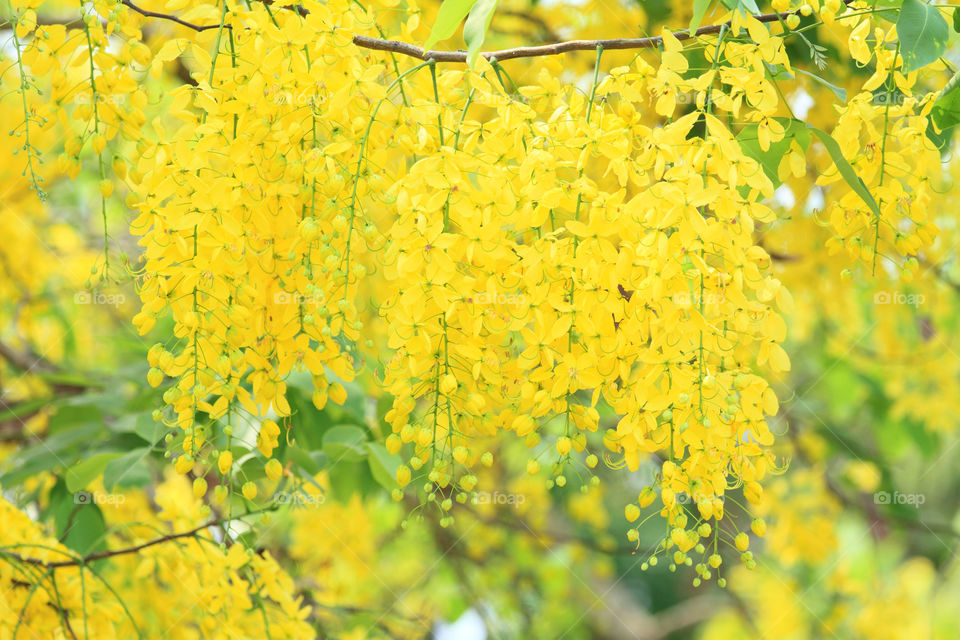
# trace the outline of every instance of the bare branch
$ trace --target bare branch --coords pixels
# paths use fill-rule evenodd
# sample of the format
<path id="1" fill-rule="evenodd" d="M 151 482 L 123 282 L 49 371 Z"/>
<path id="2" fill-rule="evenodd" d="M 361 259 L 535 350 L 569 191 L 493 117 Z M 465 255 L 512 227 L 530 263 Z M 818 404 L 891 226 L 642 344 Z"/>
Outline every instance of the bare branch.
<path id="1" fill-rule="evenodd" d="M 29 350 L 22 352 L 17 350 L 1 341 L 0 342 L 0 357 L 16 368 L 23 371 L 28 372 L 34 371 L 36 372 L 55 371 L 56 367 L 42 356 Z"/>
<path id="2" fill-rule="evenodd" d="M 556 55 L 573 51 L 595 50 L 601 47 L 607 50 L 627 50 L 659 47 L 662 43 L 662 36 L 651 37 L 586 40 L 573 40 L 544 45 L 518 47 L 496 51 L 479 53 L 486 59 L 501 61 L 510 59 Z M 466 63 L 468 54 L 464 51 L 427 51 L 410 43 L 358 35 L 353 36 L 353 43 L 359 47 L 402 54 L 426 61 Z M 220 24 L 198 25 L 182 20 L 176 16 L 142 9 L 129 0 L 122 0 L 122 4 L 144 16 L 167 20 L 198 31 L 221 28 Z M 692 34 L 687 30 L 674 31 L 672 35 L 679 40 L 686 40 L 705 35 L 717 34 L 732 24 L 728 22 L 700 27 Z M 791 15 L 799 15 L 800 9 L 791 12 L 759 14 L 752 17 L 762 23 L 777 22 Z M 301 16 L 307 15 L 307 11 L 299 6 L 293 9 Z M 843 0 L 847 5 L 854 0 Z M 229 30 L 232 25 L 222 25 Z M 264 4 L 273 4 L 265 0 Z"/>
<path id="3" fill-rule="evenodd" d="M 480 53 L 485 59 L 501 61 L 516 58 L 550 56 L 573 51 L 594 51 L 601 47 L 606 50 L 642 49 L 659 47 L 662 43 L 662 36 L 651 37 L 586 40 L 574 40 L 545 45 L 516 47 L 497 51 Z M 420 47 L 409 43 L 355 35 L 352 42 L 360 47 L 376 50 L 390 51 L 424 60 L 434 60 L 438 62 L 453 62 L 466 63 L 467 55 L 466 51 L 432 51 L 426 52 Z M 704 35 L 716 34 L 731 24 L 728 22 L 700 27 L 691 35 L 689 30 L 679 30 L 673 32 L 674 37 L 681 41 Z M 799 10 L 789 12 L 761 14 L 752 17 L 763 23 L 776 22 L 791 15 L 799 14 Z M 844 0 L 848 3 L 854 0 Z"/>
<path id="4" fill-rule="evenodd" d="M 214 519 L 204 524 L 187 531 L 168 534 L 140 544 L 125 548 L 95 552 L 80 558 L 68 560 L 50 562 L 23 556 L 17 553 L 7 551 L 0 549 L 0 556 L 5 556 L 15 561 L 23 563 L 52 569 L 84 565 L 96 560 L 135 553 L 143 549 L 181 538 L 191 537 L 208 528 L 218 526 L 229 521 L 273 510 L 277 507 L 269 507 L 230 517 Z"/>
<path id="5" fill-rule="evenodd" d="M 129 0 L 122 0 L 122 4 L 128 7 L 134 11 L 146 17 L 162 19 L 170 21 L 192 29 L 199 32 L 210 29 L 217 29 L 221 27 L 220 23 L 209 25 L 198 25 L 183 20 L 174 15 L 161 13 L 143 9 L 134 4 Z M 230 25 L 224 25 L 224 28 L 230 28 Z"/>

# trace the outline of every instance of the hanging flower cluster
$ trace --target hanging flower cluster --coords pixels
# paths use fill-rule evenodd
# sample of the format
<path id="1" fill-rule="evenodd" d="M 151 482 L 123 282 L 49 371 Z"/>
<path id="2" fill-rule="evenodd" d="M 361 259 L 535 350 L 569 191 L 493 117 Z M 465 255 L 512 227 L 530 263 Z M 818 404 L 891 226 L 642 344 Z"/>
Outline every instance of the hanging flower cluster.
<path id="1" fill-rule="evenodd" d="M 345 384 L 357 378 L 390 394 L 388 451 L 404 456 L 396 481 L 415 485 L 446 514 L 477 485 L 476 467 L 493 463 L 488 438 L 510 431 L 531 447 L 527 471 L 563 487 L 569 473 L 588 474 L 600 461 L 634 471 L 655 459 L 655 479 L 624 512 L 631 523 L 655 503 L 667 526 L 650 564 L 666 553 L 674 564 L 693 564 L 705 580 L 719 568 L 718 544 L 731 542 L 751 564 L 747 533 L 719 527 L 732 489 L 758 504 L 764 477 L 776 468 L 767 418 L 779 410 L 771 379 L 791 367 L 782 343 L 792 296 L 775 276 L 757 232 L 777 219 L 768 202 L 779 181 L 806 175 L 810 133 L 789 112 L 776 78 L 793 72 L 784 43 L 799 19 L 795 13 L 773 27 L 737 10 L 719 29 L 685 44 L 667 29 L 646 49 L 610 64 L 601 44 L 583 86 L 571 84 L 559 59 L 540 60 L 519 87 L 503 63 L 483 58 L 467 70 L 428 60 L 418 64 L 353 44 L 353 35 L 378 36 L 388 27 L 409 41 L 421 26 L 419 10 L 384 0 L 365 7 L 347 2 L 197 4 L 178 18 L 191 37 L 169 37 L 154 55 L 142 42 L 142 10 L 108 2 L 96 2 L 77 29 L 37 27 L 33 7 L 18 2 L 17 39 L 36 34 L 22 51 L 23 91 L 29 90 L 24 64 L 40 74 L 53 51 L 76 50 L 76 64 L 52 73 L 55 102 L 44 114 L 25 113 L 25 132 L 67 115 L 59 106 L 71 96 L 90 94 L 70 115 L 85 127 L 67 142 L 60 168 L 73 173 L 88 142 L 100 170 L 103 219 L 115 176 L 132 187 L 133 229 L 143 248 L 143 266 L 136 274 L 142 309 L 133 322 L 145 334 L 164 315 L 174 319 L 173 339 L 149 350 L 150 384 L 169 384 L 157 415 L 177 430 L 168 437 L 177 472 L 196 474 L 195 492 L 204 495 L 207 472 L 233 477 L 237 447 L 261 461 L 265 475 L 275 481 L 286 472 L 274 455 L 293 417 L 286 382 L 296 370 L 312 374 L 316 408 L 346 401 Z M 925 101 L 908 95 L 916 75 L 898 70 L 903 61 L 887 47 L 896 32 L 878 30 L 871 45 L 855 2 L 800 7 L 830 23 L 851 22 L 850 51 L 858 61 L 876 60 L 877 72 L 842 109 L 834 135 L 843 147 L 861 149 L 849 166 L 824 136 L 836 170 L 819 178 L 842 192 L 826 213 L 838 237 L 832 242 L 875 264 L 882 250 L 913 256 L 938 230 L 923 214 L 929 188 L 905 163 L 902 155 L 921 156 Z M 188 81 L 165 94 L 138 81 L 172 63 L 181 64 Z M 143 106 L 159 99 L 177 126 L 152 125 L 156 135 L 144 135 Z M 109 162 L 107 144 L 120 135 L 137 143 L 136 163 Z M 869 92 L 896 85 L 903 103 L 878 105 Z M 241 493 L 255 499 L 258 485 L 247 481 Z M 751 529 L 762 536 L 766 525 L 758 518 Z"/>
<path id="2" fill-rule="evenodd" d="M 790 66 L 781 42 L 750 18 L 705 43 L 710 70 L 691 80 L 681 43 L 667 31 L 655 66 L 640 55 L 599 82 L 599 68 L 588 93 L 563 84 L 545 66 L 536 85 L 515 89 L 500 66 L 482 62 L 473 71 L 445 70 L 428 61 L 391 78 L 389 66 L 349 44 L 345 29 L 370 23 L 355 7 L 310 6 L 306 17 L 257 5 L 252 11 L 228 11 L 206 79 L 175 91 L 170 108 L 185 124 L 141 151 L 135 231 L 142 233 L 146 262 L 140 289 L 145 306 L 136 321 L 145 330 L 160 312 L 173 311 L 178 343 L 151 350 L 151 366 L 179 382 L 165 393 L 184 435 L 176 467 L 184 473 L 199 465 L 230 473 L 230 461 L 207 443 L 222 416 L 230 427 L 238 414 L 289 416 L 284 379 L 295 368 L 314 374 L 316 407 L 344 398 L 340 381 L 352 380 L 362 356 L 365 323 L 383 322 L 388 353 L 380 381 L 393 397 L 391 451 L 410 445 L 399 483 L 421 477 L 449 510 L 454 489 L 470 491 L 477 483 L 471 469 L 489 457 L 481 438 L 509 430 L 535 446 L 542 436 L 555 441 L 555 452 L 531 456 L 527 471 L 537 473 L 544 460 L 555 483 L 565 484 L 564 469 L 597 463 L 585 435 L 599 428 L 598 402 L 622 416 L 603 441 L 633 471 L 652 453 L 665 459 L 657 483 L 678 563 L 697 545 L 707 521 L 722 518 L 724 492 L 740 483 L 755 501 L 772 462 L 765 416 L 777 412 L 777 398 L 756 368 L 785 371 L 790 363 L 781 346 L 790 296 L 770 274 L 770 259 L 752 238 L 756 227 L 775 216 L 760 200 L 772 194 L 771 180 L 738 143 L 730 126 L 754 124 L 762 149 L 783 136 L 775 88 L 765 77 L 765 64 Z M 259 425 L 257 447 L 268 461 L 281 430 L 267 418 Z M 676 498 L 683 493 L 697 501 L 696 524 Z M 697 108 L 680 115 L 677 96 L 695 94 Z M 200 53 L 195 43 L 171 41 L 164 49 Z"/>

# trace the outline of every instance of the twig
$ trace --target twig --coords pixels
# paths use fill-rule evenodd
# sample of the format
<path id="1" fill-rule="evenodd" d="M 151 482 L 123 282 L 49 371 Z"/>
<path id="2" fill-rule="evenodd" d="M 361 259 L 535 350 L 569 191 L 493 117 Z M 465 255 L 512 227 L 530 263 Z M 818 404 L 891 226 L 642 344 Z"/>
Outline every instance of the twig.
<path id="1" fill-rule="evenodd" d="M 16 553 L 0 550 L 1 554 L 20 562 L 52 569 L 75 566 L 80 566 L 96 560 L 134 553 L 146 548 L 184 537 L 190 537 L 207 528 L 218 524 L 222 521 L 212 521 L 188 531 L 163 536 L 145 543 L 121 549 L 95 552 L 78 559 L 50 562 L 23 556 Z"/>
<path id="2" fill-rule="evenodd" d="M 191 537 L 208 528 L 218 526 L 226 522 L 266 511 L 272 510 L 272 508 L 266 508 L 226 518 L 215 519 L 188 531 L 177 533 L 168 534 L 147 542 L 126 548 L 96 552 L 87 555 L 76 559 L 52 562 L 22 556 L 16 553 L 3 550 L 0 550 L 0 554 L 23 563 L 52 569 L 75 566 L 82 566 L 92 561 L 134 553 L 144 549 L 177 539 Z"/>
<path id="3" fill-rule="evenodd" d="M 69 631 L 70 635 L 74 640 L 78 640 L 78 637 L 72 627 L 69 616 L 69 611 L 65 608 L 60 608 L 60 612 L 61 614 L 67 630 Z M 53 603 L 47 603 L 52 606 L 53 606 Z"/>
<path id="4" fill-rule="evenodd" d="M 143 9 L 134 4 L 129 0 L 122 0 L 122 4 L 143 16 L 167 20 L 192 29 L 196 31 L 201 31 L 220 28 L 220 24 L 204 25 L 197 25 L 193 23 L 185 21 L 174 15 L 161 13 Z M 230 25 L 224 25 L 224 28 L 230 28 Z"/>
<path id="5" fill-rule="evenodd" d="M 939 533 L 960 538 L 959 534 L 949 523 L 922 520 L 918 518 L 910 518 L 894 512 L 884 511 L 878 509 L 875 502 L 867 495 L 859 494 L 855 497 L 850 495 L 840 487 L 830 475 L 824 472 L 823 477 L 825 488 L 837 501 L 843 505 L 857 510 L 864 514 L 872 524 L 871 529 L 875 536 L 880 536 L 895 525 L 899 525 L 917 531 L 929 531 L 935 535 Z M 788 425 L 788 438 L 793 446 L 797 456 L 801 461 L 812 467 L 813 463 L 803 448 L 799 438 L 799 431 L 796 420 L 788 410 L 782 414 Z M 873 531 L 877 525 L 883 525 L 883 531 Z M 855 457 L 860 458 L 859 453 L 851 451 Z"/>
<path id="6" fill-rule="evenodd" d="M 556 55 L 572 51 L 587 50 L 595 51 L 599 47 L 608 50 L 638 49 L 659 47 L 662 43 L 662 36 L 651 37 L 581 40 L 573 40 L 538 46 L 524 46 L 478 54 L 487 59 L 501 61 L 510 59 Z M 466 51 L 427 51 L 410 43 L 358 35 L 353 36 L 353 43 L 357 46 L 373 50 L 388 51 L 424 60 L 464 63 L 468 60 Z M 129 0 L 122 0 L 122 4 L 144 16 L 168 20 L 197 31 L 220 28 L 220 24 L 206 25 L 197 25 L 183 20 L 174 15 L 145 10 L 135 5 Z M 688 40 L 699 36 L 715 34 L 730 27 L 732 23 L 728 22 L 700 27 L 692 34 L 687 30 L 674 31 L 673 36 L 679 40 Z M 788 12 L 753 15 L 754 19 L 762 23 L 778 22 L 791 15 L 800 15 L 800 9 Z M 296 12 L 303 17 L 309 13 L 301 7 L 295 7 Z M 843 0 L 847 5 L 854 0 Z M 222 28 L 231 28 L 230 24 Z"/>
<path id="7" fill-rule="evenodd" d="M 642 49 L 659 47 L 662 43 L 662 36 L 651 37 L 584 40 L 573 40 L 538 46 L 525 46 L 478 54 L 489 60 L 493 59 L 500 61 L 510 59 L 556 55 L 572 51 L 588 50 L 595 51 L 599 46 L 606 50 Z M 426 52 L 420 47 L 409 43 L 355 35 L 352 42 L 360 47 L 376 50 L 390 51 L 424 60 L 434 60 L 438 62 L 466 62 L 468 54 L 464 51 L 432 51 Z M 698 36 L 715 34 L 730 27 L 732 23 L 728 22 L 700 27 L 691 35 L 689 30 L 674 31 L 673 36 L 679 40 L 687 40 Z M 800 9 L 791 12 L 760 14 L 752 17 L 763 23 L 777 22 L 791 15 L 799 15 Z M 846 5 L 854 0 L 845 0 Z"/>
<path id="8" fill-rule="evenodd" d="M 18 351 L 0 340 L 0 357 L 8 362 L 15 367 L 25 372 L 36 371 L 53 371 L 57 368 L 42 356 L 29 351 L 25 352 Z"/>

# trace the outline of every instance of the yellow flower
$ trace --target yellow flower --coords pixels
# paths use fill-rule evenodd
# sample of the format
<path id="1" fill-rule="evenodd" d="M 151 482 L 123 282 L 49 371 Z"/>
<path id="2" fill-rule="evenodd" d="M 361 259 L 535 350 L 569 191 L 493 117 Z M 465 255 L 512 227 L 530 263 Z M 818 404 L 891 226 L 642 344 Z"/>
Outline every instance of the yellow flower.
<path id="1" fill-rule="evenodd" d="M 272 456 L 273 451 L 279 444 L 280 427 L 271 420 L 265 420 L 261 425 L 257 438 L 257 447 L 264 456 L 268 457 Z"/>
<path id="2" fill-rule="evenodd" d="M 278 481 L 283 474 L 283 467 L 279 460 L 272 458 L 265 464 L 265 472 L 268 478 L 273 481 Z"/>
<path id="3" fill-rule="evenodd" d="M 223 475 L 227 475 L 229 472 L 233 462 L 233 454 L 228 450 L 224 450 L 219 455 L 217 463 L 219 471 Z"/>

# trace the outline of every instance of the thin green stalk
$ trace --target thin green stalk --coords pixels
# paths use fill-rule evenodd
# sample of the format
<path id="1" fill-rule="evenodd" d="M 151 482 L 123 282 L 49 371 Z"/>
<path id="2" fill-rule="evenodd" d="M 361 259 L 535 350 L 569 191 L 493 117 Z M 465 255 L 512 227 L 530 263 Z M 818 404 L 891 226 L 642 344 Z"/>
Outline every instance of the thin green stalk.
<path id="1" fill-rule="evenodd" d="M 369 136 L 378 111 L 395 85 L 405 77 L 431 64 L 432 60 L 420 64 L 408 70 L 399 76 L 388 87 L 385 96 L 379 100 L 372 113 L 361 141 L 361 146 L 354 177 L 354 180 L 349 208 L 349 217 L 344 262 L 345 266 L 344 283 L 344 301 L 348 301 L 348 293 L 350 268 L 350 257 L 352 237 L 355 216 L 359 181 Z"/>

